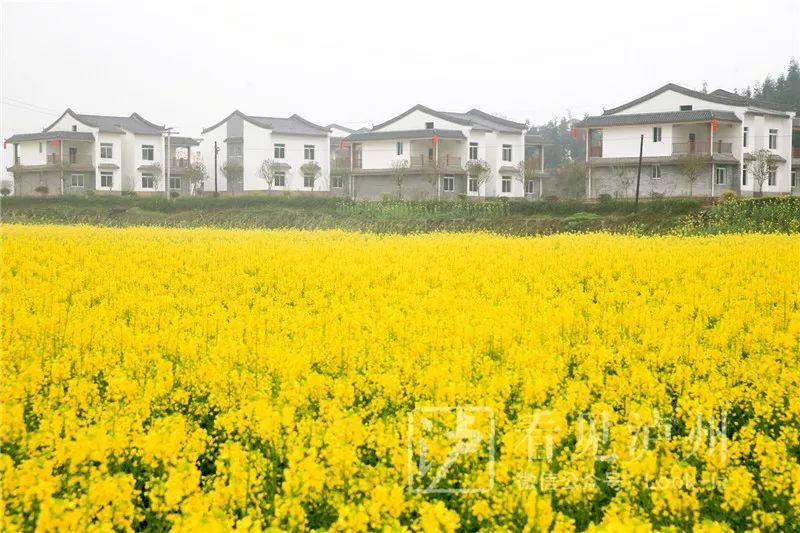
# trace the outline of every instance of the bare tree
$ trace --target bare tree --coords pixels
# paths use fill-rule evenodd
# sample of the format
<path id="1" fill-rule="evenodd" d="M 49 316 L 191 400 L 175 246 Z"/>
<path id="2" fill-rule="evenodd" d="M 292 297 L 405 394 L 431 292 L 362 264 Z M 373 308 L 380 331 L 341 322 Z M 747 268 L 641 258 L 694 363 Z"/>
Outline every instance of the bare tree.
<path id="1" fill-rule="evenodd" d="M 629 189 L 633 183 L 633 179 L 632 175 L 629 175 L 627 167 L 621 166 L 617 167 L 613 165 L 610 169 L 610 173 L 616 180 L 618 187 L 618 191 L 622 191 L 622 197 L 627 198 Z"/>
<path id="2" fill-rule="evenodd" d="M 521 182 L 523 187 L 523 194 L 525 194 L 527 190 L 526 185 L 533 182 L 538 172 L 538 160 L 531 158 L 519 162 L 517 166 L 518 168 L 517 180 Z"/>
<path id="3" fill-rule="evenodd" d="M 398 198 L 402 199 L 403 195 L 403 184 L 409 172 L 409 161 L 406 159 L 394 159 L 391 164 L 391 176 L 397 187 Z"/>
<path id="4" fill-rule="evenodd" d="M 754 180 L 759 186 L 759 195 L 763 194 L 763 185 L 768 179 L 771 172 L 775 171 L 776 167 L 771 159 L 771 154 L 769 150 L 765 149 L 759 149 L 753 153 L 753 159 L 750 163 L 750 170 Z"/>
<path id="5" fill-rule="evenodd" d="M 302 165 L 300 168 L 305 183 L 306 178 L 310 178 L 311 182 L 310 188 L 313 190 L 315 186 L 317 181 L 321 174 L 321 168 L 319 164 L 315 161 L 311 161 Z"/>
<path id="6" fill-rule="evenodd" d="M 160 185 L 162 181 L 163 174 L 162 169 L 160 162 L 154 162 L 151 166 L 150 172 L 153 178 L 153 187 L 155 191 L 158 191 Z"/>
<path id="7" fill-rule="evenodd" d="M 562 189 L 569 197 L 578 198 L 585 196 L 586 192 L 586 184 L 588 176 L 588 166 L 583 162 L 572 161 L 564 166 L 561 182 Z"/>
<path id="8" fill-rule="evenodd" d="M 709 156 L 698 154 L 687 154 L 680 157 L 678 161 L 678 172 L 685 177 L 689 184 L 689 194 L 693 197 L 693 189 L 694 185 L 707 169 L 710 163 Z"/>
<path id="9" fill-rule="evenodd" d="M 423 158 L 423 166 L 425 179 L 430 183 L 436 194 L 436 199 L 439 200 L 441 196 L 441 191 L 440 180 L 443 168 L 439 162 L 435 157 L 426 161 Z"/>
<path id="10" fill-rule="evenodd" d="M 199 189 L 208 178 L 207 169 L 202 161 L 196 161 L 193 163 L 190 162 L 186 171 L 185 176 L 190 185 L 191 189 L 190 193 L 193 195 L 197 193 Z"/>
<path id="11" fill-rule="evenodd" d="M 475 180 L 479 191 L 481 186 L 484 185 L 490 176 L 491 172 L 491 168 L 488 162 L 482 159 L 468 160 L 465 165 L 465 171 L 468 180 Z M 469 183 L 468 185 L 468 191 L 469 189 Z"/>
<path id="12" fill-rule="evenodd" d="M 243 167 L 241 163 L 235 160 L 228 159 L 220 166 L 220 170 L 225 177 L 228 183 L 228 190 L 233 193 L 237 187 L 243 180 Z"/>
<path id="13" fill-rule="evenodd" d="M 266 159 L 261 163 L 257 172 L 259 177 L 265 181 L 268 187 L 268 191 L 271 193 L 275 182 L 276 174 L 279 170 L 279 164 L 275 161 L 271 159 Z"/>

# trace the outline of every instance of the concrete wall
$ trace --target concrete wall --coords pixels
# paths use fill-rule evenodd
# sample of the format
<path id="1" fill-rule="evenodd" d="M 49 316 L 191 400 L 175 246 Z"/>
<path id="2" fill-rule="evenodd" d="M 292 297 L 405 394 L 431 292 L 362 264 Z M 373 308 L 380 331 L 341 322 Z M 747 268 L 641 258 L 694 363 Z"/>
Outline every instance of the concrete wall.
<path id="1" fill-rule="evenodd" d="M 712 168 L 710 163 L 706 172 L 692 185 L 679 171 L 678 167 L 674 165 L 661 165 L 661 179 L 652 179 L 652 165 L 643 164 L 640 186 L 640 197 L 646 197 L 656 194 L 667 196 L 690 196 L 690 184 L 692 196 L 712 196 Z M 603 194 L 608 194 L 614 197 L 631 198 L 635 197 L 636 181 L 636 167 L 624 167 L 624 174 L 621 180 L 619 176 L 620 169 L 608 167 L 594 167 L 591 172 L 591 194 L 594 199 Z M 738 166 L 732 165 L 725 165 L 727 175 L 725 185 L 713 185 L 713 196 L 719 196 L 724 192 L 729 190 L 738 191 Z M 626 190 L 622 180 L 627 180 L 629 184 Z"/>

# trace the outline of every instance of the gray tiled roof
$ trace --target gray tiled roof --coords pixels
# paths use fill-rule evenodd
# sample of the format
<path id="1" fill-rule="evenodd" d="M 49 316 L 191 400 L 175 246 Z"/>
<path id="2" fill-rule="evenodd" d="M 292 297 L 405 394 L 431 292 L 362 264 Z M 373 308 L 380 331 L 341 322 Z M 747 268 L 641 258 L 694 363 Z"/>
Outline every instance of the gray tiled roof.
<path id="1" fill-rule="evenodd" d="M 274 132 L 279 133 L 297 135 L 303 135 L 326 136 L 331 132 L 328 128 L 315 124 L 303 118 L 296 114 L 286 118 L 278 117 L 268 117 L 247 115 L 238 110 L 234 110 L 232 113 L 217 123 L 202 130 L 203 135 L 204 134 L 224 124 L 234 116 L 238 116 L 243 120 L 262 128 L 270 129 Z"/>
<path id="2" fill-rule="evenodd" d="M 165 128 L 149 124 L 144 121 L 134 117 L 109 116 L 101 115 L 77 114 L 78 119 L 87 124 L 99 128 L 100 132 L 119 133 L 123 133 L 127 130 L 135 134 L 152 135 L 160 135 L 164 132 Z"/>
<path id="3" fill-rule="evenodd" d="M 202 139 L 196 139 L 191 137 L 179 136 L 170 136 L 170 141 L 171 145 L 176 146 L 199 146 Z"/>
<path id="4" fill-rule="evenodd" d="M 604 115 L 617 113 L 650 99 L 666 91 L 672 91 L 695 98 L 711 102 L 734 106 L 753 106 L 782 111 L 788 111 L 792 110 L 792 106 L 750 98 L 719 89 L 709 94 L 693 90 L 673 83 L 669 83 L 643 96 L 621 105 L 604 111 Z"/>
<path id="5" fill-rule="evenodd" d="M 83 141 L 95 141 L 95 136 L 89 132 L 55 131 L 45 131 L 37 133 L 16 134 L 6 139 L 6 142 L 12 143 L 30 141 L 43 141 L 55 139 Z"/>
<path id="6" fill-rule="evenodd" d="M 591 116 L 578 123 L 578 127 L 597 127 L 647 124 L 659 124 L 689 122 L 703 122 L 715 119 L 720 121 L 741 123 L 741 121 L 733 112 L 716 110 L 693 110 L 689 111 L 673 111 L 653 113 L 623 114 Z"/>
<path id="7" fill-rule="evenodd" d="M 340 125 L 336 123 L 331 123 L 326 126 L 326 128 L 330 130 L 334 128 L 351 133 L 353 133 L 356 131 L 352 129 L 341 125 Z"/>
<path id="8" fill-rule="evenodd" d="M 519 133 L 526 128 L 525 124 L 516 122 L 489 114 L 474 108 L 464 113 L 441 111 L 430 108 L 421 104 L 417 104 L 399 115 L 373 127 L 373 130 L 378 130 L 410 114 L 415 111 L 421 111 L 432 116 L 454 123 L 472 127 L 479 130 L 486 131 L 495 131 L 507 133 Z"/>
<path id="9" fill-rule="evenodd" d="M 348 141 L 367 141 L 382 140 L 405 139 L 431 139 L 433 135 L 437 135 L 442 139 L 447 139 L 466 140 L 465 135 L 459 130 L 425 129 L 417 130 L 389 131 L 372 131 L 361 133 L 353 133 L 344 139 Z"/>

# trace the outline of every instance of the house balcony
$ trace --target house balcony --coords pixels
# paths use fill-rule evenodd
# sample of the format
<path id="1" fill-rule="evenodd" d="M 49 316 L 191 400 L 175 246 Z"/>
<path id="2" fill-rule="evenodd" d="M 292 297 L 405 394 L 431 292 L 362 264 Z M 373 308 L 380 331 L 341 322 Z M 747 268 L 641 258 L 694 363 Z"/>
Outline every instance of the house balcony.
<path id="1" fill-rule="evenodd" d="M 95 169 L 94 162 L 94 158 L 89 154 L 65 154 L 63 157 L 59 154 L 47 154 L 44 163 L 24 163 L 18 155 L 15 159 L 14 164 L 9 170 L 16 171 L 29 171 L 33 170 L 52 171 L 91 171 Z"/>
<path id="2" fill-rule="evenodd" d="M 409 157 L 410 168 L 413 170 L 428 170 L 437 168 L 443 172 L 450 171 L 463 171 L 461 156 L 452 155 L 448 154 L 439 156 L 437 165 L 435 159 L 423 154 L 418 155 L 413 155 Z"/>
<path id="3" fill-rule="evenodd" d="M 190 166 L 188 159 L 184 158 L 171 158 L 170 161 L 170 175 L 182 175 L 186 173 Z"/>
<path id="4" fill-rule="evenodd" d="M 673 143 L 672 155 L 692 155 L 733 154 L 732 148 L 733 146 L 732 142 L 714 141 L 712 144 L 707 141 L 688 142 Z"/>

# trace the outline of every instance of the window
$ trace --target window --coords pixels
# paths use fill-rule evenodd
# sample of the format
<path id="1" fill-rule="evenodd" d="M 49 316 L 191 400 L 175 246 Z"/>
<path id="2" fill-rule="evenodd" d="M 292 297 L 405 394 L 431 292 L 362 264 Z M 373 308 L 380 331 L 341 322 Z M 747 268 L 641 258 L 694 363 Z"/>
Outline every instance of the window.
<path id="1" fill-rule="evenodd" d="M 73 147 L 70 147 L 68 152 L 69 162 L 69 163 L 74 164 L 77 162 L 77 148 Z"/>
<path id="2" fill-rule="evenodd" d="M 534 181 L 532 180 L 527 180 L 525 183 L 525 192 L 528 194 L 533 194 L 534 192 Z"/>
<path id="3" fill-rule="evenodd" d="M 653 130 L 653 142 L 661 142 L 662 138 L 662 128 L 660 127 L 654 127 Z"/>
<path id="4" fill-rule="evenodd" d="M 309 188 L 313 188 L 315 179 L 315 174 L 313 173 L 304 173 L 304 187 Z"/>
<path id="5" fill-rule="evenodd" d="M 396 145 L 396 155 L 399 155 L 397 156 L 403 155 L 403 143 L 401 142 L 397 142 Z"/>
<path id="6" fill-rule="evenodd" d="M 743 147 L 747 147 L 748 146 L 749 128 L 750 127 L 744 127 L 743 130 Z"/>
<path id="7" fill-rule="evenodd" d="M 680 111 L 690 111 L 693 109 L 692 105 L 680 105 Z"/>
<path id="8" fill-rule="evenodd" d="M 151 161 L 154 160 L 154 149 L 153 145 L 142 145 L 142 159 L 147 161 Z"/>
<path id="9" fill-rule="evenodd" d="M 768 173 L 768 185 L 771 186 L 775 186 L 776 184 L 777 179 L 776 172 L 775 170 L 770 170 Z"/>
<path id="10" fill-rule="evenodd" d="M 654 179 L 661 179 L 661 169 L 660 165 L 653 165 L 651 168 L 651 178 Z"/>
<path id="11" fill-rule="evenodd" d="M 742 185 L 745 186 L 746 186 L 748 182 L 748 178 L 747 169 L 745 168 L 742 173 Z"/>
<path id="12" fill-rule="evenodd" d="M 769 132 L 769 149 L 777 149 L 777 145 L 778 131 L 777 129 L 770 129 Z"/>
<path id="13" fill-rule="evenodd" d="M 797 172 L 795 171 L 791 171 L 791 186 L 792 188 L 796 188 L 798 186 L 797 183 Z"/>
<path id="14" fill-rule="evenodd" d="M 426 122 L 425 125 L 425 129 L 434 129 L 434 122 Z"/>
<path id="15" fill-rule="evenodd" d="M 478 192 L 479 188 L 478 179 L 476 178 L 470 177 L 468 180 L 468 188 L 469 192 Z"/>
<path id="16" fill-rule="evenodd" d="M 511 177 L 509 176 L 502 176 L 501 185 L 501 191 L 504 193 L 510 193 L 511 191 Z"/>
<path id="17" fill-rule="evenodd" d="M 75 132 L 77 131 L 77 125 L 72 125 L 72 131 Z"/>
<path id="18" fill-rule="evenodd" d="M 151 174 L 142 174 L 141 179 L 141 185 L 143 189 L 153 189 L 154 187 L 154 176 Z"/>
<path id="19" fill-rule="evenodd" d="M 285 144 L 275 144 L 274 147 L 274 158 L 277 159 L 284 159 L 285 157 Z"/>
<path id="20" fill-rule="evenodd" d="M 477 160 L 478 158 L 478 143 L 476 142 L 470 142 L 469 145 L 469 159 L 472 160 Z"/>
<path id="21" fill-rule="evenodd" d="M 42 153 L 42 142 L 39 142 L 39 153 Z"/>
<path id="22" fill-rule="evenodd" d="M 502 160 L 508 162 L 512 161 L 512 146 L 508 144 L 503 144 L 502 147 Z"/>
<path id="23" fill-rule="evenodd" d="M 113 174 L 109 172 L 102 172 L 101 175 L 101 187 L 113 188 Z"/>
<path id="24" fill-rule="evenodd" d="M 304 145 L 304 159 L 307 160 L 314 160 L 315 158 L 315 146 L 313 145 Z"/>
<path id="25" fill-rule="evenodd" d="M 332 176 L 331 179 L 331 187 L 339 189 L 343 188 L 343 180 L 342 176 Z"/>
<path id="26" fill-rule="evenodd" d="M 179 177 L 170 177 L 169 182 L 169 186 L 170 190 L 180 190 L 181 188 L 181 178 Z"/>
<path id="27" fill-rule="evenodd" d="M 104 159 L 109 159 L 113 158 L 113 145 L 110 143 L 100 143 L 100 157 Z"/>
<path id="28" fill-rule="evenodd" d="M 717 167 L 715 170 L 715 185 L 724 185 L 726 182 L 726 167 Z"/>
<path id="29" fill-rule="evenodd" d="M 454 192 L 455 188 L 454 183 L 454 177 L 444 177 L 443 180 L 443 191 L 446 192 Z"/>
<path id="30" fill-rule="evenodd" d="M 74 187 L 84 187 L 84 175 L 82 174 L 72 174 L 71 177 L 71 186 Z"/>
<path id="31" fill-rule="evenodd" d="M 274 175 L 274 186 L 279 187 L 284 187 L 285 185 L 285 172 L 281 171 L 276 171 Z"/>

